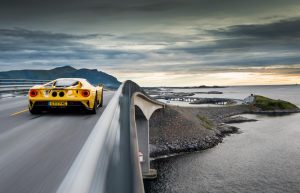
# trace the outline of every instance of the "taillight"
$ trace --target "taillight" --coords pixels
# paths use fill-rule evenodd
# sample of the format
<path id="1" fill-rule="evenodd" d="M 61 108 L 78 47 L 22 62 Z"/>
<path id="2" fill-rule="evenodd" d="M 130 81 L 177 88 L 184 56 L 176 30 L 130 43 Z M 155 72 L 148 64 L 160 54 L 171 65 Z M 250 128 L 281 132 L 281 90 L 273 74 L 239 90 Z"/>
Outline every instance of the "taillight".
<path id="1" fill-rule="evenodd" d="M 82 90 L 81 94 L 82 94 L 83 97 L 88 97 L 90 94 L 89 90 Z"/>
<path id="2" fill-rule="evenodd" d="M 38 91 L 33 89 L 29 91 L 30 98 L 31 97 L 36 97 L 38 95 Z"/>

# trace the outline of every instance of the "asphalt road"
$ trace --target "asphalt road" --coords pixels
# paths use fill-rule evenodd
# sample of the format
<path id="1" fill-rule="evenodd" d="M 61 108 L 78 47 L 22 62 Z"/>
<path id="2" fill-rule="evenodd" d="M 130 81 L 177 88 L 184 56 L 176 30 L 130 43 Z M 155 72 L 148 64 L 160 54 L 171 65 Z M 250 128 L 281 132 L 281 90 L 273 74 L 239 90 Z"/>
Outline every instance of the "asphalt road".
<path id="1" fill-rule="evenodd" d="M 103 111 L 114 94 L 113 92 L 104 92 L 104 102 L 103 107 L 99 109 L 96 115 L 89 115 L 81 113 L 59 113 L 55 112 L 38 115 L 31 115 L 27 110 L 27 97 L 21 97 L 0 99 L 0 193 L 54 193 L 57 189 L 80 150 Z"/>

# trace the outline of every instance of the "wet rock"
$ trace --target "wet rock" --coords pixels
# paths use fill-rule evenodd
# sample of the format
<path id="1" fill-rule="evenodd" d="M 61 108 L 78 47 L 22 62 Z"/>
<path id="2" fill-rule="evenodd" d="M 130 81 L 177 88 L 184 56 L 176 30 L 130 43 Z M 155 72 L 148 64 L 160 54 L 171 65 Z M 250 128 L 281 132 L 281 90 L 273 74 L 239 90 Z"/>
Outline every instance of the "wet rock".
<path id="1" fill-rule="evenodd" d="M 219 125 L 217 128 L 221 133 L 221 134 L 225 135 L 229 135 L 235 133 L 237 133 L 239 129 L 238 127 L 233 126 L 225 124 L 221 124 L 223 125 Z"/>
<path id="2" fill-rule="evenodd" d="M 236 117 L 231 117 L 225 118 L 223 122 L 228 124 L 233 123 L 238 123 L 249 122 L 253 122 L 258 120 L 254 119 L 250 119 L 242 116 L 234 116 Z"/>

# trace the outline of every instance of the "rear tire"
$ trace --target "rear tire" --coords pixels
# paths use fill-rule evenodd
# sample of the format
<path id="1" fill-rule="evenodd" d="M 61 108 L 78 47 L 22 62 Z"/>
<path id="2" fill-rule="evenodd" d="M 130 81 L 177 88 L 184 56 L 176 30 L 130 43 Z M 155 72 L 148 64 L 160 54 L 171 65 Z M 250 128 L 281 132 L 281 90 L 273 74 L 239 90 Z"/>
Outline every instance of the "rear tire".
<path id="1" fill-rule="evenodd" d="M 99 107 L 102 107 L 103 105 L 103 91 L 102 89 L 101 96 L 101 101 Z"/>
<path id="2" fill-rule="evenodd" d="M 41 110 L 36 108 L 37 107 L 35 107 L 30 108 L 29 106 L 29 112 L 32 114 L 40 114 L 41 112 Z"/>
<path id="3" fill-rule="evenodd" d="M 95 97 L 94 104 L 93 108 L 90 110 L 87 111 L 91 114 L 97 114 L 97 102 L 98 104 L 97 98 L 97 94 Z"/>

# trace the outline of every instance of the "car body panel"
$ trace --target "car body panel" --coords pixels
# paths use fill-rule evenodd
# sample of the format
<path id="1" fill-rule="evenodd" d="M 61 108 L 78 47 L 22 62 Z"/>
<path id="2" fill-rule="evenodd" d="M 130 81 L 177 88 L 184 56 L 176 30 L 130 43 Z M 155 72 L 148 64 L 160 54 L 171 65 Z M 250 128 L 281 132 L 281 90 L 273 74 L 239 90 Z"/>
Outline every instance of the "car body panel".
<path id="1" fill-rule="evenodd" d="M 28 96 L 29 104 L 29 110 L 32 110 L 34 107 L 55 108 L 78 107 L 81 106 L 89 110 L 93 110 L 95 103 L 96 98 L 97 105 L 102 104 L 103 96 L 103 86 L 94 86 L 89 83 L 86 79 L 76 78 L 61 78 L 52 81 L 43 85 L 37 85 L 30 88 Z M 79 84 L 69 86 L 59 87 L 55 86 L 55 83 L 73 81 L 71 80 L 77 81 Z M 66 101 L 67 105 L 59 106 L 60 105 L 51 106 L 51 104 L 62 104 Z M 88 90 L 90 96 L 83 96 Z M 30 92 L 35 92 L 36 96 L 31 96 Z"/>

